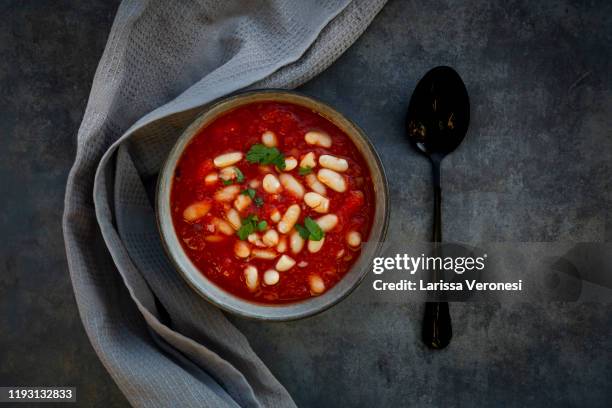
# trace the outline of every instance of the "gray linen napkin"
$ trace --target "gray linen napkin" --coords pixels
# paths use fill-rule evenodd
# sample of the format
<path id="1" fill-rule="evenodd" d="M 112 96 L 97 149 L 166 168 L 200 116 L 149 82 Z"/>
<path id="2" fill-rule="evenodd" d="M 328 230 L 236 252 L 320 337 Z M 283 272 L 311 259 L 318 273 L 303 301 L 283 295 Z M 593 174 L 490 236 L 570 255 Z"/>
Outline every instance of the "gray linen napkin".
<path id="1" fill-rule="evenodd" d="M 163 252 L 156 228 L 152 203 L 147 192 L 173 142 L 209 101 L 244 88 L 295 87 L 327 68 L 362 33 L 384 4 L 384 0 L 246 1 L 187 1 L 175 2 L 126 0 L 121 4 L 96 73 L 88 105 L 78 135 L 76 159 L 68 180 L 63 227 L 70 273 L 83 324 L 98 356 L 132 405 L 149 407 L 232 406 L 286 407 L 295 405 L 287 392 L 254 353 L 244 336 L 215 308 L 197 296 L 173 270 Z"/>

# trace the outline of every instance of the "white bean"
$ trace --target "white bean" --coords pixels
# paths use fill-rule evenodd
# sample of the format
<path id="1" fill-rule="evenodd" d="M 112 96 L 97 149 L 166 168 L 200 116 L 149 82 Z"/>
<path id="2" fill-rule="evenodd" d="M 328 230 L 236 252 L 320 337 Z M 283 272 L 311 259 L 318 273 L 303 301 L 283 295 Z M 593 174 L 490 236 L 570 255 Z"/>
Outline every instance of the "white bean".
<path id="1" fill-rule="evenodd" d="M 296 204 L 292 204 L 286 211 L 281 220 L 278 224 L 278 231 L 283 234 L 288 234 L 297 222 L 301 212 L 300 206 Z"/>
<path id="2" fill-rule="evenodd" d="M 276 252 L 271 250 L 257 249 L 253 249 L 252 252 L 252 256 L 256 258 L 268 260 L 271 260 L 277 257 L 277 253 Z"/>
<path id="3" fill-rule="evenodd" d="M 342 172 L 346 171 L 348 168 L 348 164 L 347 160 L 330 155 L 321 155 L 319 158 L 319 164 L 322 166 L 335 171 Z"/>
<path id="4" fill-rule="evenodd" d="M 216 201 L 225 202 L 229 202 L 233 200 L 240 192 L 240 186 L 236 185 L 231 185 L 223 188 L 219 190 L 215 193 L 214 198 Z"/>
<path id="5" fill-rule="evenodd" d="M 318 295 L 324 292 L 325 290 L 325 285 L 323 280 L 320 276 L 316 275 L 311 275 L 309 278 L 309 284 L 311 292 L 314 295 Z"/>
<path id="6" fill-rule="evenodd" d="M 240 229 L 241 225 L 241 219 L 239 213 L 235 209 L 231 208 L 226 212 L 226 217 L 229 222 L 235 230 L 236 230 Z"/>
<path id="7" fill-rule="evenodd" d="M 239 152 L 231 152 L 227 153 L 217 156 L 213 161 L 215 166 L 219 168 L 230 166 L 240 161 L 243 157 L 243 153 Z"/>
<path id="8" fill-rule="evenodd" d="M 351 247 L 355 248 L 360 246 L 362 240 L 361 235 L 359 232 L 355 231 L 351 231 L 347 233 L 346 238 L 347 244 Z"/>
<path id="9" fill-rule="evenodd" d="M 237 210 L 241 212 L 245 210 L 252 202 L 252 200 L 249 196 L 244 194 L 240 194 L 235 200 L 234 202 L 234 206 Z"/>
<path id="10" fill-rule="evenodd" d="M 270 131 L 265 131 L 262 135 L 261 139 L 263 144 L 268 147 L 273 147 L 277 146 L 277 139 L 276 134 Z"/>
<path id="11" fill-rule="evenodd" d="M 294 231 L 291 233 L 290 238 L 290 246 L 292 253 L 297 254 L 303 249 L 305 241 L 301 236 L 298 231 Z"/>
<path id="12" fill-rule="evenodd" d="M 305 179 L 307 184 L 308 185 L 310 189 L 324 196 L 327 192 L 326 187 L 318 180 L 316 175 L 314 174 L 308 174 Z"/>
<path id="13" fill-rule="evenodd" d="M 318 180 L 327 186 L 338 192 L 345 192 L 347 188 L 346 181 L 342 175 L 332 170 L 325 168 L 318 170 L 317 176 Z"/>
<path id="14" fill-rule="evenodd" d="M 287 241 L 286 236 L 280 236 L 279 239 L 279 241 L 276 247 L 276 251 L 280 253 L 282 253 L 286 252 L 287 248 Z"/>
<path id="15" fill-rule="evenodd" d="M 314 152 L 310 152 L 305 155 L 302 158 L 300 163 L 300 167 L 303 168 L 312 168 L 316 167 L 316 161 L 315 154 Z"/>
<path id="16" fill-rule="evenodd" d="M 290 171 L 296 168 L 298 164 L 297 160 L 295 157 L 291 156 L 286 158 L 285 159 L 285 167 L 283 171 Z"/>
<path id="17" fill-rule="evenodd" d="M 228 167 L 226 167 L 220 170 L 219 176 L 221 179 L 226 181 L 234 179 L 237 177 L 236 167 L 232 166 Z"/>
<path id="18" fill-rule="evenodd" d="M 316 241 L 312 240 L 308 240 L 308 248 L 309 252 L 314 253 L 319 252 L 321 249 L 324 243 L 325 238 L 320 239 L 322 240 Z"/>
<path id="19" fill-rule="evenodd" d="M 262 240 L 265 245 L 269 247 L 275 246 L 278 243 L 279 239 L 279 235 L 277 231 L 273 229 L 270 229 L 263 235 Z"/>
<path id="20" fill-rule="evenodd" d="M 316 207 L 320 205 L 322 200 L 324 197 L 321 195 L 315 192 L 309 192 L 304 195 L 304 201 L 308 206 L 312 208 Z"/>
<path id="21" fill-rule="evenodd" d="M 278 223 L 281 219 L 282 216 L 280 212 L 278 209 L 274 209 L 271 214 L 270 217 L 273 222 Z"/>
<path id="22" fill-rule="evenodd" d="M 213 225 L 215 226 L 215 230 L 222 233 L 223 234 L 228 235 L 232 235 L 234 234 L 234 230 L 231 224 L 226 221 L 216 217 L 212 220 Z"/>
<path id="23" fill-rule="evenodd" d="M 192 204 L 185 208 L 183 212 L 183 217 L 186 221 L 191 222 L 195 221 L 205 216 L 209 212 L 211 207 L 211 203 L 206 201 L 201 201 Z"/>
<path id="24" fill-rule="evenodd" d="M 275 175 L 271 174 L 267 174 L 264 178 L 262 183 L 263 189 L 267 192 L 271 194 L 275 194 L 280 192 L 282 188 L 280 183 L 278 179 Z"/>
<path id="25" fill-rule="evenodd" d="M 216 183 L 218 181 L 219 177 L 217 173 L 210 173 L 205 177 L 204 181 L 206 185 L 212 185 Z"/>
<path id="26" fill-rule="evenodd" d="M 246 242 L 238 240 L 235 244 L 234 247 L 234 252 L 237 257 L 242 258 L 248 258 L 250 254 L 250 246 Z"/>
<path id="27" fill-rule="evenodd" d="M 285 189 L 291 194 L 298 198 L 302 198 L 305 192 L 305 190 L 303 186 L 296 178 L 289 174 L 280 174 L 280 182 Z"/>
<path id="28" fill-rule="evenodd" d="M 324 199 L 322 200 L 320 205 L 314 208 L 314 212 L 315 211 L 319 213 L 326 213 L 329 211 L 330 201 L 328 198 L 324 197 Z"/>
<path id="29" fill-rule="evenodd" d="M 328 213 L 329 209 L 330 200 L 327 198 L 317 193 L 313 192 L 309 192 L 304 195 L 304 200 L 307 205 L 312 208 L 317 212 L 322 213 Z"/>
<path id="30" fill-rule="evenodd" d="M 261 181 L 257 179 L 252 179 L 254 180 L 249 181 L 249 187 L 254 189 L 259 188 L 260 184 L 261 186 Z"/>
<path id="31" fill-rule="evenodd" d="M 279 259 L 276 264 L 276 270 L 281 271 L 281 272 L 286 271 L 292 268 L 295 264 L 296 263 L 294 259 L 286 255 L 282 255 Z"/>
<path id="32" fill-rule="evenodd" d="M 249 242 L 258 247 L 264 247 L 266 246 L 261 239 L 260 235 L 257 233 L 250 233 L 247 238 L 248 242 Z"/>
<path id="33" fill-rule="evenodd" d="M 264 272 L 263 280 L 265 285 L 271 286 L 276 284 L 280 281 L 280 276 L 279 272 L 273 269 L 271 269 Z"/>
<path id="34" fill-rule="evenodd" d="M 245 283 L 248 288 L 250 291 L 254 291 L 258 289 L 259 283 L 259 276 L 257 268 L 253 266 L 249 265 L 244 270 Z"/>
<path id="35" fill-rule="evenodd" d="M 310 131 L 305 134 L 305 139 L 306 143 L 323 147 L 327 148 L 331 147 L 332 143 L 331 137 L 327 134 L 323 132 L 317 131 Z"/>
<path id="36" fill-rule="evenodd" d="M 315 221 L 324 232 L 326 232 L 330 231 L 337 225 L 339 220 L 337 216 L 334 214 L 328 214 L 321 217 L 316 220 Z"/>

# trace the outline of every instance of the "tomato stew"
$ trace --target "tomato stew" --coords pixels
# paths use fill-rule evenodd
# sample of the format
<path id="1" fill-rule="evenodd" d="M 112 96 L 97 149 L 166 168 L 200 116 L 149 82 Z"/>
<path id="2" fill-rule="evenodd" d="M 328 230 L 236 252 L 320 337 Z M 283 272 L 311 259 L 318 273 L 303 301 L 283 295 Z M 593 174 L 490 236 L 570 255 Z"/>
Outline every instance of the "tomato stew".
<path id="1" fill-rule="evenodd" d="M 244 299 L 264 303 L 281 303 L 301 300 L 322 294 L 342 278 L 358 258 L 362 241 L 367 240 L 373 220 L 375 201 L 372 179 L 365 160 L 347 135 L 327 119 L 312 110 L 293 104 L 269 101 L 240 106 L 216 119 L 197 134 L 186 147 L 175 169 L 171 193 L 172 218 L 175 230 L 186 253 L 196 267 L 208 278 L 222 288 Z"/>

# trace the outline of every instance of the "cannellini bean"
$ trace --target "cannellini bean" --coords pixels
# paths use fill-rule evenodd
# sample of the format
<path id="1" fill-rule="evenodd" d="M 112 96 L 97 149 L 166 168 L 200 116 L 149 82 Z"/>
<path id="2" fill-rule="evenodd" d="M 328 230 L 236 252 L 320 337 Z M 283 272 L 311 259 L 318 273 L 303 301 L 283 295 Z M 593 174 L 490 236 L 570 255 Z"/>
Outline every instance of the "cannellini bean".
<path id="1" fill-rule="evenodd" d="M 298 232 L 294 230 L 291 234 L 290 237 L 290 246 L 292 253 L 297 254 L 303 249 L 305 241 L 302 237 Z"/>
<path id="2" fill-rule="evenodd" d="M 223 188 L 219 190 L 215 193 L 214 198 L 217 201 L 225 202 L 229 202 L 233 200 L 240 192 L 240 186 L 236 185 L 231 185 Z"/>
<path id="3" fill-rule="evenodd" d="M 270 229 L 263 235 L 262 240 L 265 245 L 269 247 L 275 246 L 278 243 L 279 239 L 279 235 L 277 231 L 273 229 Z"/>
<path id="4" fill-rule="evenodd" d="M 328 214 L 321 217 L 316 220 L 315 221 L 324 232 L 327 232 L 331 230 L 337 225 L 339 220 L 337 216 L 334 214 Z"/>
<path id="5" fill-rule="evenodd" d="M 249 242 L 258 247 L 264 247 L 266 246 L 261 239 L 260 235 L 257 233 L 250 233 L 247 238 L 248 242 Z"/>
<path id="6" fill-rule="evenodd" d="M 287 240 L 285 236 L 280 236 L 279 239 L 279 241 L 276 247 L 276 251 L 280 253 L 282 253 L 286 252 L 287 248 Z"/>
<path id="7" fill-rule="evenodd" d="M 261 139 L 263 144 L 268 147 L 273 147 L 277 146 L 277 139 L 276 134 L 270 131 L 265 131 L 262 135 Z"/>
<path id="8" fill-rule="evenodd" d="M 246 242 L 238 240 L 235 244 L 234 247 L 234 252 L 237 257 L 242 258 L 248 258 L 251 252 L 250 247 Z"/>
<path id="9" fill-rule="evenodd" d="M 277 253 L 276 252 L 272 250 L 258 249 L 253 249 L 252 252 L 252 256 L 255 258 L 263 259 L 267 260 L 271 260 L 277 257 Z"/>
<path id="10" fill-rule="evenodd" d="M 322 238 L 322 239 L 318 241 L 308 240 L 308 248 L 309 252 L 314 253 L 319 252 L 324 244 L 325 238 Z"/>
<path id="11" fill-rule="evenodd" d="M 305 192 L 305 190 L 303 186 L 296 178 L 289 174 L 280 174 L 280 182 L 285 189 L 291 194 L 298 198 L 302 198 Z"/>
<path id="12" fill-rule="evenodd" d="M 212 221 L 213 225 L 215 226 L 215 230 L 222 233 L 223 234 L 228 235 L 232 235 L 234 234 L 234 230 L 231 224 L 222 219 L 215 217 Z"/>
<path id="13" fill-rule="evenodd" d="M 360 233 L 356 231 L 351 231 L 347 233 L 346 238 L 347 244 L 351 247 L 355 248 L 360 246 L 362 238 Z"/>
<path id="14" fill-rule="evenodd" d="M 254 180 L 249 181 L 249 187 L 254 189 L 259 188 L 260 184 L 261 186 L 261 181 L 257 179 L 252 179 Z"/>
<path id="15" fill-rule="evenodd" d="M 311 145 L 315 145 L 327 148 L 331 147 L 332 143 L 331 137 L 327 134 L 323 132 L 317 131 L 310 131 L 305 134 L 305 142 Z"/>
<path id="16" fill-rule="evenodd" d="M 224 237 L 226 236 L 214 234 L 216 235 L 209 235 L 204 238 L 207 242 L 215 243 L 223 241 L 226 238 Z"/>
<path id="17" fill-rule="evenodd" d="M 319 213 L 327 213 L 329 210 L 330 201 L 329 199 L 324 197 L 324 199 L 322 200 L 320 205 L 314 208 L 314 212 L 315 211 Z"/>
<path id="18" fill-rule="evenodd" d="M 245 283 L 248 288 L 250 291 L 254 291 L 258 288 L 259 284 L 259 276 L 257 268 L 253 266 L 249 265 L 244 270 Z"/>
<path id="19" fill-rule="evenodd" d="M 323 280 L 320 276 L 316 275 L 311 275 L 309 278 L 309 284 L 311 292 L 313 295 L 317 295 L 323 293 L 325 290 L 325 285 Z"/>
<path id="20" fill-rule="evenodd" d="M 218 181 L 219 177 L 217 173 L 210 173 L 205 177 L 204 181 L 206 185 L 212 185 L 216 183 Z"/>
<path id="21" fill-rule="evenodd" d="M 291 156 L 286 158 L 285 159 L 285 167 L 284 171 L 290 171 L 296 168 L 298 164 L 297 160 L 295 157 Z"/>
<path id="22" fill-rule="evenodd" d="M 318 171 L 317 176 L 318 180 L 327 186 L 338 192 L 345 192 L 347 188 L 346 181 L 342 175 L 332 170 L 325 168 Z"/>
<path id="23" fill-rule="evenodd" d="M 231 153 L 226 153 L 218 156 L 214 158 L 213 162 L 216 167 L 221 168 L 225 167 L 230 166 L 240 161 L 243 157 L 243 153 L 239 152 L 229 152 Z"/>
<path id="24" fill-rule="evenodd" d="M 324 196 L 327 192 L 326 187 L 318 180 L 316 175 L 314 174 L 308 174 L 305 179 L 307 184 L 308 185 L 310 189 Z"/>
<path id="25" fill-rule="evenodd" d="M 234 204 L 234 206 L 237 210 L 241 212 L 245 210 L 252 202 L 252 200 L 249 196 L 242 194 L 241 194 L 235 199 Z"/>
<path id="26" fill-rule="evenodd" d="M 278 223 L 281 219 L 282 216 L 279 210 L 278 209 L 274 209 L 270 215 L 271 220 L 276 223 Z"/>
<path id="27" fill-rule="evenodd" d="M 276 176 L 272 174 L 267 174 L 264 178 L 262 183 L 263 189 L 267 192 L 271 194 L 275 194 L 280 192 L 282 188 L 280 182 Z"/>
<path id="28" fill-rule="evenodd" d="M 232 166 L 228 167 L 226 167 L 220 170 L 219 175 L 219 177 L 223 180 L 231 180 L 237 177 L 236 168 Z"/>
<path id="29" fill-rule="evenodd" d="M 276 270 L 281 271 L 281 272 L 286 271 L 292 268 L 295 264 L 295 260 L 287 255 L 282 255 L 279 259 L 276 264 Z"/>
<path id="30" fill-rule="evenodd" d="M 302 158 L 300 163 L 300 167 L 305 168 L 312 168 L 316 167 L 316 161 L 315 154 L 314 152 L 310 152 L 305 155 Z"/>
<path id="31" fill-rule="evenodd" d="M 348 168 L 348 164 L 347 160 L 330 155 L 321 155 L 319 158 L 319 164 L 322 166 L 335 171 L 342 172 L 346 171 Z"/>
<path id="32" fill-rule="evenodd" d="M 205 216 L 209 212 L 211 207 L 211 203 L 207 201 L 201 201 L 192 204 L 185 208 L 183 212 L 183 217 L 186 221 L 191 222 L 195 221 Z"/>
<path id="33" fill-rule="evenodd" d="M 236 230 L 240 229 L 242 222 L 241 224 L 241 219 L 239 213 L 233 208 L 229 208 L 226 213 L 226 217 L 229 222 L 234 229 Z"/>
<path id="34" fill-rule="evenodd" d="M 278 283 L 280 279 L 280 275 L 279 272 L 273 269 L 272 269 L 265 271 L 263 278 L 264 284 L 270 286 L 274 285 Z"/>
<path id="35" fill-rule="evenodd" d="M 283 234 L 288 234 L 297 222 L 301 212 L 300 206 L 296 204 L 292 204 L 286 211 L 281 220 L 278 224 L 278 231 Z"/>

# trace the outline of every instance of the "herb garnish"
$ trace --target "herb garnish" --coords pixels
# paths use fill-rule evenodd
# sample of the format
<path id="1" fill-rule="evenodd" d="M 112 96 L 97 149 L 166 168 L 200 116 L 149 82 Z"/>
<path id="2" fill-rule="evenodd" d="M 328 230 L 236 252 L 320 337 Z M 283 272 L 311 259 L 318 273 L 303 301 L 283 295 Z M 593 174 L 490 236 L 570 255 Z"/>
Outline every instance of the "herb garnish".
<path id="1" fill-rule="evenodd" d="M 316 222 L 310 217 L 306 217 L 304 220 L 304 226 L 296 224 L 295 228 L 303 239 L 308 239 L 314 241 L 319 241 L 324 238 L 324 232 Z"/>
<path id="2" fill-rule="evenodd" d="M 255 190 L 251 188 L 247 188 L 241 192 L 241 194 L 249 196 L 251 199 L 255 199 L 256 193 L 256 191 Z"/>
<path id="3" fill-rule="evenodd" d="M 227 186 L 233 184 L 233 180 L 229 179 L 225 180 L 223 180 L 223 185 Z"/>
<path id="4" fill-rule="evenodd" d="M 275 147 L 268 147 L 262 144 L 254 144 L 247 153 L 246 158 L 248 162 L 253 163 L 257 163 L 265 165 L 272 164 L 279 168 L 281 170 L 285 170 L 285 158 L 283 154 Z"/>
<path id="5" fill-rule="evenodd" d="M 240 240 L 246 240 L 249 235 L 257 231 L 264 231 L 267 227 L 267 222 L 264 220 L 260 221 L 256 215 L 250 213 L 246 218 L 242 219 L 242 226 L 238 229 L 237 234 Z"/>
<path id="6" fill-rule="evenodd" d="M 299 167 L 299 171 L 298 169 L 299 175 L 305 176 L 303 175 L 306 175 L 312 173 L 312 168 L 308 166 L 306 167 Z"/>
<path id="7" fill-rule="evenodd" d="M 245 178 L 244 174 L 241 171 L 238 167 L 234 167 L 234 169 L 236 176 L 236 180 L 239 184 L 240 183 L 244 182 Z"/>

